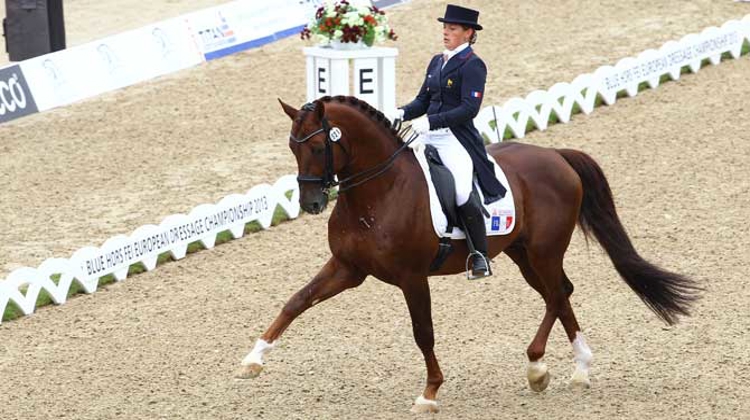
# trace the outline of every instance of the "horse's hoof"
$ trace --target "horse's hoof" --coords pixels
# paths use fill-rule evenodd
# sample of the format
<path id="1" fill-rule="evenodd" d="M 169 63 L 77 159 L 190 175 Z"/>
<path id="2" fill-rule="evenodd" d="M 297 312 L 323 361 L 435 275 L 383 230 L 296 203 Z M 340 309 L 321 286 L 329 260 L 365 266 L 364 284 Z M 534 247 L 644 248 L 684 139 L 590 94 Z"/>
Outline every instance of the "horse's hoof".
<path id="1" fill-rule="evenodd" d="M 414 404 L 410 410 L 410 412 L 415 414 L 432 413 L 437 413 L 439 410 L 437 405 L 435 404 Z"/>
<path id="2" fill-rule="evenodd" d="M 570 382 L 569 387 L 574 390 L 583 390 L 591 388 L 591 383 L 587 372 L 578 369 L 577 368 L 572 377 Z"/>
<path id="3" fill-rule="evenodd" d="M 536 392 L 542 392 L 548 387 L 550 380 L 550 376 L 546 364 L 540 361 L 535 362 L 531 362 L 528 367 L 527 372 L 527 376 L 530 388 Z"/>
<path id="4" fill-rule="evenodd" d="M 252 363 L 248 365 L 242 365 L 236 374 L 235 377 L 239 379 L 249 379 L 258 377 L 263 370 L 263 366 L 255 363 Z"/>
<path id="5" fill-rule="evenodd" d="M 425 399 L 422 395 L 416 399 L 414 404 L 411 409 L 410 408 L 411 413 L 419 414 L 426 413 L 436 413 L 439 411 L 437 401 Z"/>

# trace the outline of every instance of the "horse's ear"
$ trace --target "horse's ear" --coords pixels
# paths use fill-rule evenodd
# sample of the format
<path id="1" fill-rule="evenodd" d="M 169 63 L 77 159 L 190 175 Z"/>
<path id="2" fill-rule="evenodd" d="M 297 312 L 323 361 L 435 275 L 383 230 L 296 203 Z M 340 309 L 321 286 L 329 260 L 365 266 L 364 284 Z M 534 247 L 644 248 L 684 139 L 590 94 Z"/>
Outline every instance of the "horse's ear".
<path id="1" fill-rule="evenodd" d="M 282 107 L 284 112 L 291 118 L 289 119 L 295 120 L 299 112 L 298 110 L 282 101 L 280 98 L 277 98 Z"/>
<path id="2" fill-rule="evenodd" d="M 315 100 L 315 107 L 314 111 L 318 121 L 322 121 L 323 117 L 324 117 L 325 109 L 323 102 L 319 100 Z"/>

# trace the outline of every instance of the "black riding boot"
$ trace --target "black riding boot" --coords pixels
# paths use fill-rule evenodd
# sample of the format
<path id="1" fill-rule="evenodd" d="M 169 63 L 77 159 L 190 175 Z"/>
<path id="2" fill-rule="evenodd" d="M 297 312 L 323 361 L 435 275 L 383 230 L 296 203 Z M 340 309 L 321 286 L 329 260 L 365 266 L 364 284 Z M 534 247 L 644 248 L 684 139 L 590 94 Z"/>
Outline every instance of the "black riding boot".
<path id="1" fill-rule="evenodd" d="M 464 225 L 464 231 L 472 245 L 475 252 L 470 254 L 468 259 L 472 261 L 471 272 L 468 277 L 471 280 L 489 276 L 492 274 L 489 262 L 485 222 L 478 198 L 474 192 L 471 198 L 463 205 L 458 207 L 459 216 Z M 472 246 L 469 247 L 471 253 Z"/>

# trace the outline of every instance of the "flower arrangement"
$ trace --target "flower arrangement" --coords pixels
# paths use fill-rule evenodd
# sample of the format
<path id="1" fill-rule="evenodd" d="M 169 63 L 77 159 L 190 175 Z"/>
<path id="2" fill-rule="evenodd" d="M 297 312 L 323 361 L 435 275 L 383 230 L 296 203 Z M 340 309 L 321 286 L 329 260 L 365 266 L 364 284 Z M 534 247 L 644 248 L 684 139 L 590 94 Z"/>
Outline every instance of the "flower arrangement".
<path id="1" fill-rule="evenodd" d="M 345 0 L 341 0 L 331 4 L 325 5 L 318 8 L 312 21 L 301 31 L 300 35 L 303 40 L 310 39 L 320 44 L 335 42 L 355 44 L 361 42 L 369 47 L 376 43 L 382 42 L 386 40 L 396 40 L 398 35 L 388 26 L 387 19 L 384 12 L 373 6 L 354 6 Z"/>

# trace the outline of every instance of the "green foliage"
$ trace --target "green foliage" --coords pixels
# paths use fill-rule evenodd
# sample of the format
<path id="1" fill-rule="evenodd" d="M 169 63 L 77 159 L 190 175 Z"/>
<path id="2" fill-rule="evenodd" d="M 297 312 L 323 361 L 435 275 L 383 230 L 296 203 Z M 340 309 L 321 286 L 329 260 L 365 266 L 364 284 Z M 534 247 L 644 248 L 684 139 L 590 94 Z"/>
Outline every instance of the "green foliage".
<path id="1" fill-rule="evenodd" d="M 560 122 L 559 118 L 556 112 L 557 111 L 551 110 L 550 115 L 548 122 L 548 125 L 551 125 L 556 124 Z"/>
<path id="2" fill-rule="evenodd" d="M 21 310 L 13 301 L 9 301 L 3 314 L 2 320 L 5 321 L 13 320 L 19 318 L 24 315 Z"/>
<path id="3" fill-rule="evenodd" d="M 128 276 L 140 274 L 147 271 L 146 267 L 141 262 L 137 262 L 137 263 L 131 265 L 128 270 Z M 104 279 L 111 276 L 112 275 L 107 275 L 109 276 L 102 277 L 100 280 L 99 284 L 101 285 L 102 283 L 102 279 Z"/>
<path id="4" fill-rule="evenodd" d="M 598 107 L 602 106 L 604 103 L 604 99 L 602 95 L 601 94 L 597 94 L 594 105 L 595 108 Z"/>

